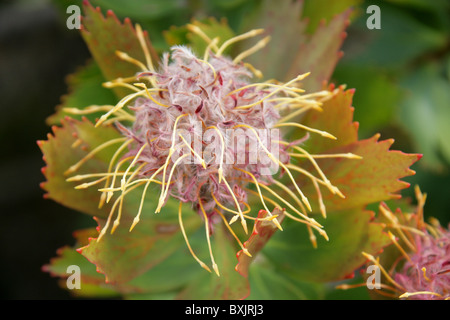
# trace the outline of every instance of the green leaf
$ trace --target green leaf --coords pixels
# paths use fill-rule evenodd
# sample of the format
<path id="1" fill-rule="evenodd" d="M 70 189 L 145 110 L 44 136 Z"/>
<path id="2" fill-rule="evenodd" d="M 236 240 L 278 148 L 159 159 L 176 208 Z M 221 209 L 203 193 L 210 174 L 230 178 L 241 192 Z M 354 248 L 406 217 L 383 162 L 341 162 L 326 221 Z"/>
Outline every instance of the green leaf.
<path id="1" fill-rule="evenodd" d="M 236 261 L 236 247 L 230 238 L 226 233 L 225 227 L 221 224 L 216 226 L 212 238 L 213 253 L 215 253 L 215 259 L 219 267 L 220 273 L 220 278 L 214 273 L 204 273 L 195 280 L 189 283 L 187 287 L 181 291 L 177 297 L 178 299 L 201 300 L 228 300 L 245 299 L 249 294 L 249 284 L 247 279 L 239 274 L 235 269 Z"/>
<path id="2" fill-rule="evenodd" d="M 146 59 L 135 29 L 130 21 L 127 17 L 122 24 L 110 9 L 104 17 L 99 7 L 95 8 L 86 1 L 84 4 L 84 15 L 82 21 L 82 29 L 81 33 L 91 53 L 102 72 L 105 79 L 109 81 L 121 77 L 129 77 L 134 75 L 139 71 L 143 71 L 139 67 L 129 62 L 124 61 L 117 56 L 116 51 L 120 51 L 145 64 Z M 144 31 L 144 38 L 154 64 L 156 67 L 159 60 L 158 54 L 154 51 L 149 39 Z M 117 86 L 113 91 L 121 98 L 131 90 Z"/>
<path id="3" fill-rule="evenodd" d="M 385 247 L 390 241 L 388 237 L 383 231 L 383 225 L 372 222 L 373 214 L 360 208 L 331 213 L 326 219 L 318 218 L 318 222 L 322 224 L 330 239 L 327 243 L 323 238 L 318 238 L 318 248 L 314 249 L 309 240 L 309 234 L 304 226 L 295 222 L 284 225 L 284 231 L 276 233 L 263 249 L 264 254 L 280 271 L 299 280 L 311 282 L 327 282 L 339 280 L 353 276 L 354 271 L 365 263 L 365 259 L 360 252 L 364 251 L 370 253 L 377 253 Z"/>
<path id="4" fill-rule="evenodd" d="M 56 113 L 51 116 L 47 119 L 47 124 L 52 125 L 59 124 L 62 119 L 69 114 L 62 109 L 69 108 L 81 109 L 93 105 L 113 105 L 117 102 L 117 98 L 111 90 L 103 87 L 102 85 L 105 81 L 100 69 L 94 62 L 90 62 L 86 66 L 81 68 L 75 73 L 67 77 L 67 82 L 69 89 L 69 93 L 62 97 L 62 102 L 56 109 Z M 86 115 L 89 120 L 93 121 L 102 114 L 100 113 L 97 113 Z M 70 114 L 72 118 L 81 119 L 81 116 L 78 116 Z"/>
<path id="5" fill-rule="evenodd" d="M 123 16 L 127 16 L 133 19 L 154 19 L 170 15 L 175 11 L 186 10 L 187 5 L 185 1 L 177 0 L 154 0 L 150 1 L 144 0 L 129 0 L 125 1 L 121 0 L 91 0 L 92 4 L 113 10 L 119 15 Z"/>
<path id="6" fill-rule="evenodd" d="M 384 69 L 388 69 L 397 71 L 407 66 L 419 57 L 429 52 L 436 51 L 446 47 L 448 37 L 446 33 L 430 27 L 412 16 L 407 14 L 406 10 L 399 10 L 387 3 L 380 5 L 381 15 L 381 29 L 377 30 L 371 30 L 367 29 L 366 24 L 367 15 L 363 15 L 353 23 L 354 29 L 350 29 L 349 34 L 357 34 L 359 38 L 353 39 L 348 39 L 349 45 L 345 55 L 342 61 L 349 62 L 357 66 L 372 66 Z"/>
<path id="7" fill-rule="evenodd" d="M 91 151 L 107 141 L 122 137 L 114 127 L 105 127 L 95 128 L 93 124 L 87 120 L 78 121 L 67 117 L 62 123 L 62 127 L 53 126 L 53 135 L 48 134 L 48 140 L 44 141 L 38 141 L 38 144 L 41 149 L 46 165 L 42 171 L 47 180 L 40 185 L 47 193 L 45 197 L 53 200 L 65 206 L 81 212 L 100 217 L 104 217 L 108 215 L 110 206 L 106 205 L 101 209 L 98 208 L 100 193 L 94 188 L 90 188 L 78 190 L 74 188 L 81 182 L 67 182 L 66 179 L 70 177 L 64 173 L 73 165 L 77 163 Z M 82 165 L 76 174 L 85 174 L 106 172 L 109 161 L 115 150 L 114 147 L 109 147 L 97 153 L 88 161 Z"/>
<path id="8" fill-rule="evenodd" d="M 445 67 L 434 63 L 430 63 L 409 74 L 402 80 L 401 85 L 406 92 L 405 99 L 401 102 L 399 111 L 397 117 L 397 121 L 401 127 L 409 133 L 413 139 L 414 148 L 419 152 L 424 154 L 423 164 L 428 166 L 435 170 L 441 171 L 448 167 L 450 163 L 450 143 L 448 138 L 450 134 L 448 119 L 450 119 L 450 109 L 447 102 L 450 101 L 450 93 L 448 89 L 450 85 L 450 81 L 441 75 Z"/>

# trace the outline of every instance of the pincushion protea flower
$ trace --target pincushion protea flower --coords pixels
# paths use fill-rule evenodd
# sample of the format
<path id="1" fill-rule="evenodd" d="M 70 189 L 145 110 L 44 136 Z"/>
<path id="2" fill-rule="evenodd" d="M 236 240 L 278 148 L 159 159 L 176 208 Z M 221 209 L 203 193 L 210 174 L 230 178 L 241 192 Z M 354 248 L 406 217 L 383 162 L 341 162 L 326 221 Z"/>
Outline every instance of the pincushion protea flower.
<path id="1" fill-rule="evenodd" d="M 398 216 L 390 211 L 386 206 L 380 206 L 381 211 L 388 222 L 390 238 L 401 254 L 388 270 L 380 263 L 380 259 L 366 253 L 362 253 L 370 260 L 378 266 L 386 278 L 386 283 L 382 284 L 382 289 L 390 292 L 378 291 L 382 294 L 402 299 L 406 298 L 423 300 L 428 299 L 450 299 L 450 231 L 440 226 L 438 220 L 432 219 L 432 226 L 423 222 L 423 212 L 426 196 L 416 186 L 416 196 L 419 202 L 417 212 L 409 217 L 402 214 Z"/>
<path id="2" fill-rule="evenodd" d="M 183 226 L 182 203 L 190 203 L 204 221 L 212 266 L 218 276 L 219 272 L 211 247 L 210 238 L 216 222 L 223 219 L 245 254 L 252 256 L 229 226 L 239 220 L 244 232 L 248 233 L 247 219 L 271 221 L 277 228 L 283 229 L 268 205 L 284 209 L 287 216 L 306 225 L 313 240 L 315 231 L 328 240 L 327 234 L 316 220 L 308 216 L 311 205 L 294 178 L 293 172 L 306 175 L 314 184 L 322 214 L 326 215 L 319 185 L 325 186 L 333 194 L 344 197 L 337 187 L 328 180 L 315 161 L 315 157 L 300 146 L 312 134 L 321 134 L 324 138 L 337 139 L 328 133 L 289 120 L 311 109 L 321 110 L 321 103 L 330 98 L 334 93 L 327 90 L 305 94 L 299 83 L 309 74 L 302 74 L 284 84 L 275 80 L 258 83 L 250 82 L 254 76 L 261 77 L 261 72 L 243 60 L 250 55 L 265 46 L 269 40 L 268 36 L 233 59 L 224 55 L 225 50 L 234 43 L 261 34 L 261 29 L 254 30 L 227 40 L 219 46 L 219 38 L 210 39 L 198 26 L 190 25 L 189 30 L 205 39 L 207 47 L 202 57 L 198 57 L 186 46 L 173 46 L 170 53 L 164 53 L 160 67 L 154 65 L 141 28 L 137 25 L 136 30 L 146 61 L 138 61 L 124 52 L 116 52 L 120 58 L 139 67 L 142 71 L 127 78 L 120 78 L 104 83 L 108 87 L 124 87 L 133 91 L 114 106 L 91 106 L 84 110 L 64 110 L 73 113 L 82 114 L 106 111 L 97 122 L 96 127 L 115 123 L 123 138 L 108 141 L 95 149 L 65 172 L 69 175 L 74 174 L 90 157 L 107 147 L 119 145 L 110 160 L 108 172 L 70 176 L 69 181 L 79 181 L 92 178 L 96 180 L 80 184 L 76 188 L 85 188 L 101 184 L 100 208 L 117 194 L 106 223 L 96 241 L 100 241 L 106 232 L 113 232 L 120 223 L 122 203 L 128 193 L 140 186 L 144 186 L 139 209 L 129 231 L 139 223 L 145 197 L 151 184 L 159 184 L 160 188 L 155 214 L 160 212 L 169 197 L 180 201 L 178 216 L 180 227 L 190 252 L 202 267 L 209 271 L 209 267 L 192 250 Z M 252 209 L 248 202 L 248 194 L 260 198 L 260 205 L 267 213 L 265 219 L 251 216 Z M 304 138 L 286 142 L 279 130 L 283 128 L 293 128 L 305 131 Z M 291 159 L 304 158 L 313 164 L 320 178 L 296 165 Z M 340 157 L 354 159 L 360 158 L 352 153 L 323 155 L 319 157 Z M 291 188 L 278 179 L 287 176 Z M 262 191 L 268 192 L 272 197 L 265 196 Z M 281 174 L 275 175 L 279 168 Z"/>

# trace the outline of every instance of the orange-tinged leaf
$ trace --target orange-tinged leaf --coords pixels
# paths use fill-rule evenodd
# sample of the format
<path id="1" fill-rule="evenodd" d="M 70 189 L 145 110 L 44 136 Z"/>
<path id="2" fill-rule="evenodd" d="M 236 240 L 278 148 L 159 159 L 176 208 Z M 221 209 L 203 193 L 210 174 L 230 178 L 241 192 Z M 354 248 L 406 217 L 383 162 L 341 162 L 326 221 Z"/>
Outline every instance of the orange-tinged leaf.
<path id="1" fill-rule="evenodd" d="M 109 140 L 121 137 L 115 128 L 109 127 L 95 128 L 91 122 L 85 119 L 80 121 L 68 118 L 61 121 L 62 127 L 53 126 L 53 135 L 48 133 L 48 140 L 44 141 L 38 141 L 38 144 L 41 149 L 46 165 L 42 171 L 47 180 L 40 185 L 47 193 L 45 197 L 53 200 L 63 205 L 78 211 L 99 217 L 107 216 L 109 208 L 108 204 L 101 209 L 98 208 L 100 193 L 94 188 L 90 188 L 78 190 L 74 188 L 81 182 L 69 182 L 65 180 L 70 177 L 65 173 L 68 169 L 87 155 L 89 151 Z M 106 172 L 111 154 L 115 150 L 113 146 L 98 153 L 85 163 L 76 174 Z"/>
<path id="2" fill-rule="evenodd" d="M 417 154 L 409 154 L 389 149 L 394 142 L 392 139 L 379 141 L 380 135 L 376 135 L 371 138 L 363 140 L 358 140 L 357 130 L 358 125 L 352 121 L 353 111 L 351 104 L 354 91 L 350 90 L 344 91 L 340 88 L 335 96 L 323 104 L 323 112 L 311 111 L 301 123 L 311 127 L 325 130 L 335 136 L 337 140 L 326 139 L 317 135 L 312 135 L 305 143 L 304 149 L 313 154 L 342 154 L 351 153 L 363 159 L 349 159 L 340 157 L 315 160 L 325 175 L 344 195 L 345 199 L 331 193 L 325 187 L 321 186 L 324 200 L 328 212 L 352 208 L 399 197 L 399 191 L 409 186 L 409 184 L 400 180 L 415 173 L 409 167 L 422 157 Z M 315 199 L 316 195 L 314 187 L 310 179 L 303 176 L 297 176 L 303 188 L 308 195 Z M 318 172 L 309 160 L 304 160 L 298 165 L 313 174 L 319 176 Z M 318 211 L 317 204 L 314 211 Z"/>

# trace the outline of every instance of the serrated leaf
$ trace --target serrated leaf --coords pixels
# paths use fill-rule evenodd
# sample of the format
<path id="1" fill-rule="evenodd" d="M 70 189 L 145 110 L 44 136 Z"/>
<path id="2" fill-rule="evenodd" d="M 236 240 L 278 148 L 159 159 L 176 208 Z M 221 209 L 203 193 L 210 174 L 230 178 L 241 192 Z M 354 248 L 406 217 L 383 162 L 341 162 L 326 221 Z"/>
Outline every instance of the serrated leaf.
<path id="1" fill-rule="evenodd" d="M 345 197 L 345 200 L 327 191 L 323 194 L 325 204 L 328 212 L 364 206 L 372 203 L 399 197 L 397 192 L 410 185 L 400 180 L 415 173 L 409 167 L 422 157 L 416 154 L 406 154 L 400 151 L 390 150 L 393 140 L 378 141 L 379 134 L 365 140 L 357 140 L 357 124 L 351 121 L 353 110 L 351 106 L 353 91 L 348 91 L 340 91 L 331 99 L 323 105 L 323 112 L 312 111 L 301 123 L 314 128 L 321 128 L 335 136 L 337 140 L 326 139 L 317 135 L 312 135 L 305 143 L 304 148 L 312 154 L 329 154 L 352 153 L 363 158 L 361 159 L 351 159 L 339 158 L 317 159 L 317 164 L 331 183 L 338 187 Z M 299 178 L 305 191 L 314 198 L 315 190 L 310 180 L 303 177 Z M 304 169 L 319 176 L 311 162 L 304 161 L 299 165 Z M 313 210 L 318 210 L 317 204 Z"/>
<path id="2" fill-rule="evenodd" d="M 358 8 L 363 1 L 361 0 L 343 0 L 339 1 L 331 0 L 305 0 L 304 3 L 303 17 L 309 20 L 308 31 L 312 32 L 324 21 L 329 21 L 335 16 L 342 13 L 350 8 Z"/>
<path id="3" fill-rule="evenodd" d="M 68 177 L 65 173 L 71 166 L 75 164 L 88 154 L 92 150 L 107 141 L 121 137 L 117 130 L 112 127 L 95 128 L 93 124 L 87 120 L 79 121 L 67 117 L 62 123 L 62 127 L 53 126 L 53 135 L 49 134 L 47 141 L 38 141 L 38 144 L 43 154 L 46 165 L 42 171 L 47 180 L 40 185 L 47 193 L 45 197 L 53 200 L 63 205 L 78 211 L 99 217 L 104 217 L 108 215 L 110 206 L 106 205 L 101 209 L 98 208 L 100 194 L 96 189 L 90 188 L 80 190 L 74 189 L 80 182 L 66 182 Z M 107 165 L 111 156 L 115 149 L 110 147 L 98 153 L 82 166 L 77 174 L 88 173 L 98 173 L 107 171 Z"/>
<path id="4" fill-rule="evenodd" d="M 327 24 L 322 23 L 312 35 L 307 34 L 308 21 L 300 18 L 303 8 L 303 2 L 299 1 L 263 1 L 259 9 L 246 19 L 245 30 L 257 28 L 264 28 L 267 35 L 271 35 L 271 40 L 268 45 L 245 60 L 262 71 L 266 79 L 274 78 L 283 81 L 288 81 L 303 73 L 311 72 L 311 75 L 302 82 L 302 87 L 309 91 L 319 91 L 329 79 L 341 55 L 339 51 L 345 36 L 344 31 L 348 23 L 348 12 L 337 15 Z M 243 42 L 240 49 L 250 47 L 254 41 L 250 40 Z"/>
<path id="5" fill-rule="evenodd" d="M 116 53 L 117 50 L 124 52 L 135 59 L 145 63 L 145 56 L 134 28 L 129 18 L 126 18 L 122 24 L 112 11 L 108 10 L 106 17 L 102 14 L 100 7 L 95 8 L 87 1 L 83 1 L 84 14 L 82 21 L 82 36 L 89 48 L 91 53 L 101 70 L 106 80 L 112 80 L 121 77 L 129 77 L 135 75 L 137 71 L 142 71 L 134 64 L 121 60 Z M 149 39 L 144 31 L 145 40 L 150 52 L 154 65 L 158 65 L 159 57 L 153 49 Z M 113 90 L 120 97 L 130 92 L 129 89 L 118 87 Z"/>
<path id="6" fill-rule="evenodd" d="M 77 244 L 73 247 L 66 246 L 57 250 L 57 257 L 52 258 L 49 263 L 43 266 L 42 270 L 49 273 L 54 277 L 59 277 L 62 279 L 61 283 L 61 287 L 67 289 L 66 279 L 72 274 L 67 272 L 69 266 L 76 266 L 80 268 L 80 289 L 72 289 L 71 291 L 74 295 L 84 297 L 105 297 L 118 296 L 119 294 L 114 288 L 104 282 L 104 277 L 96 271 L 95 265 L 92 264 L 78 252 L 76 250 Z M 87 238 L 96 234 L 96 229 L 85 229 L 83 230 L 79 230 L 74 233 L 78 243 L 84 243 L 87 239 Z"/>
<path id="7" fill-rule="evenodd" d="M 167 203 L 159 214 L 154 213 L 157 205 L 156 201 L 151 201 L 151 197 L 144 204 L 141 220 L 130 233 L 129 229 L 138 211 L 143 188 L 138 188 L 125 196 L 120 224 L 112 235 L 109 228 L 101 240 L 93 239 L 89 244 L 80 250 L 87 259 L 96 265 L 99 271 L 105 274 L 107 282 L 122 285 L 143 274 L 167 259 L 185 243 L 178 223 L 178 207 L 171 202 Z M 184 219 L 185 231 L 189 234 L 198 229 L 201 224 L 201 220 L 194 212 L 186 213 L 188 217 Z M 100 230 L 105 226 L 105 220 L 99 220 Z"/>
<path id="8" fill-rule="evenodd" d="M 324 219 L 320 218 L 316 219 L 324 226 L 330 239 L 327 243 L 323 238 L 318 238 L 318 247 L 314 249 L 309 240 L 309 235 L 305 227 L 297 223 L 284 224 L 284 232 L 277 232 L 263 250 L 264 255 L 281 271 L 299 280 L 314 282 L 327 282 L 340 280 L 353 276 L 354 271 L 365 263 L 365 259 L 362 255 L 361 251 L 376 253 L 380 252 L 389 242 L 389 238 L 383 231 L 383 225 L 372 222 L 373 214 L 360 208 L 336 212 Z"/>

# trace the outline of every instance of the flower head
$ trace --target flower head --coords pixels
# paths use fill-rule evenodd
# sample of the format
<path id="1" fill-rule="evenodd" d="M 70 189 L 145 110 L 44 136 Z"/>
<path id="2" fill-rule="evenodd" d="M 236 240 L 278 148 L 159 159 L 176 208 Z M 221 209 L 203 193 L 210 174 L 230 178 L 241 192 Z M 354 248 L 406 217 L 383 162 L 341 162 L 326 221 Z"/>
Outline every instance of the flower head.
<path id="1" fill-rule="evenodd" d="M 108 125 L 114 122 L 124 138 L 108 142 L 92 152 L 114 144 L 120 144 L 110 162 L 109 169 L 100 179 L 80 186 L 86 187 L 105 182 L 101 192 L 100 207 L 117 195 L 106 224 L 102 230 L 97 241 L 109 230 L 113 216 L 117 210 L 117 216 L 111 228 L 112 233 L 120 223 L 121 204 L 126 194 L 140 186 L 144 186 L 139 210 L 131 226 L 130 231 L 139 223 L 145 197 L 150 185 L 155 184 L 160 186 L 155 213 L 159 213 L 170 198 L 180 201 L 179 214 L 180 226 L 191 253 L 203 268 L 209 270 L 208 266 L 196 256 L 189 244 L 188 238 L 183 228 L 181 203 L 190 203 L 204 221 L 213 269 L 219 275 L 209 239 L 216 222 L 224 220 L 227 226 L 239 220 L 244 231 L 248 232 L 247 219 L 259 219 L 248 215 L 251 211 L 248 198 L 256 196 L 268 214 L 265 220 L 272 221 L 278 228 L 283 229 L 268 205 L 287 209 L 286 215 L 307 225 L 312 240 L 314 230 L 327 239 L 326 233 L 317 221 L 307 215 L 312 206 L 297 183 L 293 173 L 306 175 L 313 183 L 317 191 L 321 211 L 325 216 L 319 185 L 326 186 L 333 194 L 342 195 L 337 187 L 333 186 L 320 169 L 312 156 L 299 145 L 311 134 L 319 134 L 326 138 L 337 139 L 330 134 L 289 120 L 311 109 L 320 109 L 321 103 L 332 96 L 333 92 L 327 90 L 306 94 L 299 84 L 308 74 L 303 74 L 285 83 L 274 80 L 259 83 L 251 81 L 255 77 L 261 77 L 261 72 L 242 60 L 267 44 L 270 38 L 265 38 L 233 59 L 223 54 L 227 47 L 240 40 L 259 35 L 263 30 L 254 30 L 231 39 L 218 46 L 219 39 L 210 39 L 197 27 L 190 24 L 189 29 L 203 38 L 208 45 L 202 57 L 198 57 L 186 46 L 175 46 L 163 55 L 159 66 L 155 67 L 146 46 L 141 28 L 137 26 L 136 31 L 146 58 L 145 63 L 138 61 L 122 52 L 116 52 L 120 58 L 138 66 L 142 71 L 127 78 L 120 78 L 104 83 L 108 87 L 122 86 L 131 89 L 132 93 L 126 96 L 115 106 L 94 106 L 87 108 L 88 112 L 107 110 L 97 122 L 95 126 Z M 280 130 L 287 127 L 303 130 L 306 138 L 294 141 L 285 141 Z M 291 158 L 305 158 L 313 163 L 320 177 L 307 172 L 293 163 Z M 288 176 L 291 186 L 287 186 L 276 179 L 283 174 Z M 75 172 L 85 159 L 68 169 L 67 174 Z M 339 154 L 330 157 L 359 158 L 352 154 Z M 238 240 L 245 254 L 250 254 Z"/>
<path id="2" fill-rule="evenodd" d="M 381 211 L 388 221 L 392 232 L 388 231 L 390 238 L 401 254 L 394 262 L 388 271 L 381 265 L 380 260 L 370 255 L 363 253 L 366 257 L 380 268 L 387 279 L 387 283 L 383 284 L 382 289 L 394 292 L 394 297 L 416 299 L 450 299 L 450 231 L 440 226 L 436 220 L 432 219 L 433 225 L 425 224 L 423 220 L 423 208 L 426 196 L 421 193 L 418 187 L 416 187 L 416 196 L 419 202 L 417 212 L 409 217 L 402 215 L 398 217 L 385 206 L 380 206 Z M 391 293 L 379 292 L 392 297 Z"/>

